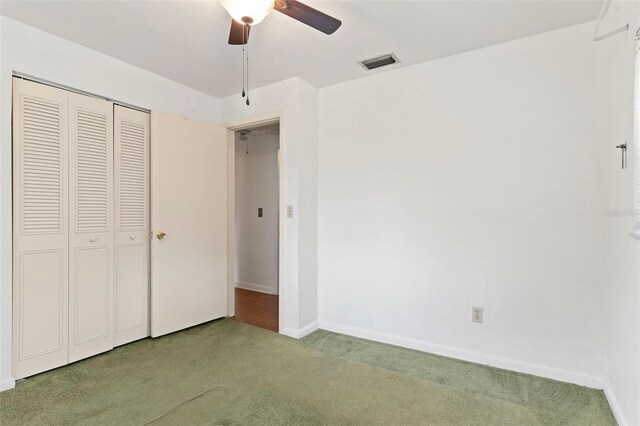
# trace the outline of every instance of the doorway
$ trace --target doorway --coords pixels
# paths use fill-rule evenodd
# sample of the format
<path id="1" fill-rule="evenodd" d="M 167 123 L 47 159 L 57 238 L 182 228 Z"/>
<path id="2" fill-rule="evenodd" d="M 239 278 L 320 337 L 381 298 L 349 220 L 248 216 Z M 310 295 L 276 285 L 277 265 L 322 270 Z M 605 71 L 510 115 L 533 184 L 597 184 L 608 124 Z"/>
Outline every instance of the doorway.
<path id="1" fill-rule="evenodd" d="M 235 317 L 239 321 L 276 332 L 279 331 L 279 230 L 280 183 L 279 179 L 280 138 L 279 122 L 238 129 L 234 134 L 234 215 L 233 219 L 234 259 L 233 281 L 235 300 Z"/>

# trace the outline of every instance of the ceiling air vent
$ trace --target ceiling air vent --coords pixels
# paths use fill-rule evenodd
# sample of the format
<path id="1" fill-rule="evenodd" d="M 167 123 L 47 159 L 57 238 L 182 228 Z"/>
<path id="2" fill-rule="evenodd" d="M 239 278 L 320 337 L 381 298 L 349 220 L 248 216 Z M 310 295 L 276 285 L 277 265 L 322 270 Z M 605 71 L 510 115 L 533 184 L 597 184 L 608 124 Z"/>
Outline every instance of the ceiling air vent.
<path id="1" fill-rule="evenodd" d="M 362 61 L 358 63 L 363 66 L 365 69 L 370 70 L 394 64 L 400 62 L 396 55 L 392 53 Z"/>

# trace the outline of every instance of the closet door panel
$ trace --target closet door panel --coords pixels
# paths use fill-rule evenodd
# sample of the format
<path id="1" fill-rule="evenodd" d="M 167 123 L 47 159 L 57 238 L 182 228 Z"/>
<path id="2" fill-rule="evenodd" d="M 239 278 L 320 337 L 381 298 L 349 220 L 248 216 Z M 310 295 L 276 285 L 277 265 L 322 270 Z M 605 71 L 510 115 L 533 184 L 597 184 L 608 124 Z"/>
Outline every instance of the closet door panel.
<path id="1" fill-rule="evenodd" d="M 116 221 L 115 299 L 116 309 L 114 345 L 120 345 L 149 336 L 149 159 L 149 137 L 150 119 L 149 114 L 116 105 L 114 110 Z"/>
<path id="2" fill-rule="evenodd" d="M 69 360 L 72 362 L 113 348 L 113 244 L 114 236 L 113 201 L 113 104 L 107 101 L 77 94 L 69 93 L 70 126 L 69 149 L 70 157 L 69 178 L 70 206 L 70 230 L 69 247 L 70 251 L 69 304 Z"/>
<path id="3" fill-rule="evenodd" d="M 71 303 L 74 308 L 74 327 L 75 345 L 81 344 L 108 337 L 111 333 L 110 326 L 110 300 L 111 286 L 109 270 L 111 266 L 111 246 L 106 246 L 76 248 L 74 256 L 76 268 L 74 272 L 76 285 L 73 290 L 75 300 Z M 111 349 L 112 345 L 108 344 L 105 349 Z"/>
<path id="4" fill-rule="evenodd" d="M 68 237 L 67 217 L 68 107 L 68 92 L 15 78 L 13 82 L 13 374 L 18 379 L 63 365 L 68 362 Z"/>
<path id="5" fill-rule="evenodd" d="M 148 265 L 147 250 L 143 244 L 130 244 L 124 243 L 118 245 L 116 254 L 117 264 L 116 291 L 117 297 L 115 346 L 119 345 L 148 336 L 148 289 L 148 275 L 146 265 Z"/>
<path id="6" fill-rule="evenodd" d="M 63 279 L 63 259 L 62 250 L 53 250 L 22 252 L 19 261 L 21 268 L 20 312 L 21 332 L 27 338 L 21 340 L 21 352 L 24 358 L 29 358 L 62 350 L 64 345 L 62 339 L 64 322 L 61 308 L 66 305 L 63 300 L 65 296 Z M 48 322 L 42 320 L 48 318 L 53 320 Z"/>

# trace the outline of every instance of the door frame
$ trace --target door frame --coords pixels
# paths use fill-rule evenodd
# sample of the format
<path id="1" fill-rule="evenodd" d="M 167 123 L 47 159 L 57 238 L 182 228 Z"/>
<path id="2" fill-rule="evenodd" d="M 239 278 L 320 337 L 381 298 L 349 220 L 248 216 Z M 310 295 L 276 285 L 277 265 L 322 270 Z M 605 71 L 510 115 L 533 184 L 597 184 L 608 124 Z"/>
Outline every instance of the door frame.
<path id="1" fill-rule="evenodd" d="M 227 267 L 228 289 L 227 314 L 230 317 L 235 315 L 235 232 L 234 226 L 235 220 L 235 132 L 242 129 L 275 123 L 279 123 L 280 127 L 279 138 L 279 158 L 278 177 L 279 181 L 278 220 L 279 225 L 278 244 L 278 318 L 279 323 L 278 332 L 282 335 L 284 328 L 284 301 L 287 296 L 284 290 L 285 246 L 285 232 L 284 221 L 286 217 L 285 182 L 285 173 L 284 160 L 287 148 L 285 135 L 283 133 L 284 114 L 281 110 L 268 113 L 256 115 L 222 124 L 222 126 L 227 128 L 227 164 L 228 182 L 227 203 L 228 207 L 227 220 L 227 242 L 228 258 Z"/>

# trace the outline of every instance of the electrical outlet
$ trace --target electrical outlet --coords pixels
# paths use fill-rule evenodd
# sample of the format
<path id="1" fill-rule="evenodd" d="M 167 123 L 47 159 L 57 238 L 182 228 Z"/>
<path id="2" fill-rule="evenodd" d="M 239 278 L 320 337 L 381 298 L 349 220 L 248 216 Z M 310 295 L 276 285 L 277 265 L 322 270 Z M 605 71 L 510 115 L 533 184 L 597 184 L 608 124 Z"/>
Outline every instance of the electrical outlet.
<path id="1" fill-rule="evenodd" d="M 479 307 L 472 307 L 472 322 L 481 323 L 483 323 L 483 308 Z"/>
<path id="2" fill-rule="evenodd" d="M 293 218 L 294 212 L 293 207 L 292 205 L 288 205 L 287 208 L 287 218 Z"/>

